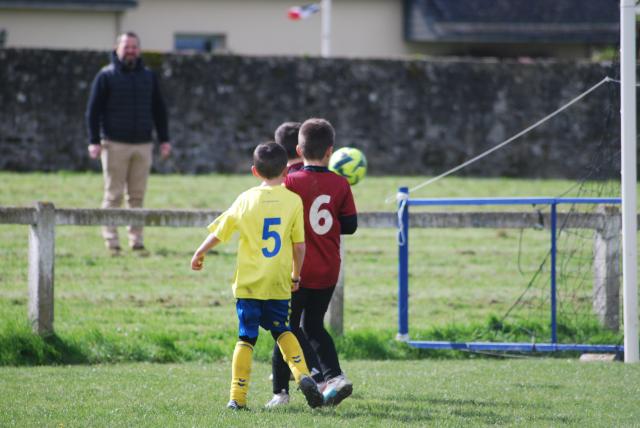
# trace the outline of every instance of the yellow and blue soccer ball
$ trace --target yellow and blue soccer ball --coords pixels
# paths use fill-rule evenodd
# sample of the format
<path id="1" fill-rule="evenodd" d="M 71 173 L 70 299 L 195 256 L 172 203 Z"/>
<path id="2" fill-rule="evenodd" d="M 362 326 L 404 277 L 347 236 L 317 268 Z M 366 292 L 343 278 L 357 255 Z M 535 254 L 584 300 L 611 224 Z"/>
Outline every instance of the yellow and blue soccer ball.
<path id="1" fill-rule="evenodd" d="M 335 173 L 344 177 L 347 179 L 350 185 L 355 185 L 365 177 L 367 170 L 367 161 L 365 156 L 359 149 L 347 147 L 344 147 L 334 152 L 330 158 L 329 169 Z"/>

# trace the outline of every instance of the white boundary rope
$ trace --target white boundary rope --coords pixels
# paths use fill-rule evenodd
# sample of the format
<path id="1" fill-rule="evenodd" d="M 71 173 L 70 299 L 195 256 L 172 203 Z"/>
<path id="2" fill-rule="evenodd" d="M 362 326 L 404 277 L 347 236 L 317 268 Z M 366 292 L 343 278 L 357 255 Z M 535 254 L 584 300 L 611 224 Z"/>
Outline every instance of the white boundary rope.
<path id="1" fill-rule="evenodd" d="M 620 85 L 621 81 L 622 80 L 612 79 L 614 78 L 609 78 L 608 77 L 609 81 L 616 83 L 619 83 Z M 637 86 L 635 87 L 640 87 L 640 83 L 639 83 L 635 85 Z"/>
<path id="2" fill-rule="evenodd" d="M 406 241 L 406 237 L 404 233 L 404 227 L 402 219 L 403 215 L 409 196 L 407 193 L 398 192 L 396 195 L 396 198 L 399 204 L 398 211 L 397 209 L 398 230 L 397 241 L 400 246 L 405 245 Z"/>
<path id="3" fill-rule="evenodd" d="M 431 184 L 472 164 L 512 142 L 550 119 L 574 104 L 599 87 L 608 82 L 620 82 L 607 76 L 599 82 L 559 108 L 523 130 L 502 142 L 482 153 L 445 172 L 422 183 L 410 189 L 409 188 L 409 193 Z M 390 203 L 394 198 L 390 197 L 385 200 L 385 203 Z"/>

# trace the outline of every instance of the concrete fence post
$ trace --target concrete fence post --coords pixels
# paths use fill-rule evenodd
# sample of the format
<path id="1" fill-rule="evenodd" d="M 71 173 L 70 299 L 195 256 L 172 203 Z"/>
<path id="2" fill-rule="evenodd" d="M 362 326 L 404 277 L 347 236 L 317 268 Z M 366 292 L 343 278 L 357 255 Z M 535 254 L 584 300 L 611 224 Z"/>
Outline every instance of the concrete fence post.
<path id="1" fill-rule="evenodd" d="M 36 222 L 30 226 L 29 239 L 29 269 L 28 273 L 29 293 L 28 314 L 33 331 L 40 335 L 48 335 L 53 333 L 54 307 L 54 257 L 55 235 L 55 208 L 52 203 L 42 202 L 36 202 Z"/>
<path id="2" fill-rule="evenodd" d="M 597 212 L 605 215 L 605 219 L 601 227 L 595 229 L 594 244 L 594 255 L 593 270 L 594 274 L 593 293 L 593 309 L 600 321 L 601 325 L 610 330 L 619 331 L 620 280 L 621 248 L 621 219 L 618 207 L 612 206 L 598 205 Z"/>
<path id="3" fill-rule="evenodd" d="M 344 288 L 345 256 L 345 239 L 341 237 L 340 249 L 341 263 L 339 277 L 327 313 L 329 326 L 336 335 L 342 335 L 344 330 L 343 327 L 344 305 Z"/>

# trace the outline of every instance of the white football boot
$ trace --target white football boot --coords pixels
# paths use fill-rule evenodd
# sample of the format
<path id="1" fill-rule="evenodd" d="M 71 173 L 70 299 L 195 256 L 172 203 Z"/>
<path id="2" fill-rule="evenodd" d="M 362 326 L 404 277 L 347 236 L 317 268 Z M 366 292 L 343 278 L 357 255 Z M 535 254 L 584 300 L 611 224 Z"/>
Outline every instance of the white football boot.
<path id="1" fill-rule="evenodd" d="M 352 394 L 353 390 L 353 384 L 346 377 L 343 372 L 342 374 L 328 380 L 323 391 L 324 405 L 336 406 L 337 405 L 346 398 Z"/>
<path id="2" fill-rule="evenodd" d="M 265 406 L 267 408 L 273 408 L 289 404 L 290 398 L 289 394 L 283 389 L 280 393 L 274 394 L 272 398 Z"/>

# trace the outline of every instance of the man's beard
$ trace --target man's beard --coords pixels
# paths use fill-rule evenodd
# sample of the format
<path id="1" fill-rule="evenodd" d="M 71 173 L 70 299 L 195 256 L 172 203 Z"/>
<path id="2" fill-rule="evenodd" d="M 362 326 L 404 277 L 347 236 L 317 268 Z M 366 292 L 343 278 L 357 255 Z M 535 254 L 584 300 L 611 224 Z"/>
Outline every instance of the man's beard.
<path id="1" fill-rule="evenodd" d="M 131 69 L 135 67 L 137 61 L 137 57 L 133 56 L 125 56 L 122 62 L 125 67 Z"/>

